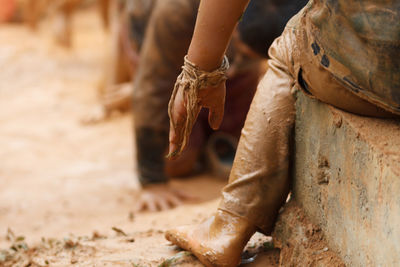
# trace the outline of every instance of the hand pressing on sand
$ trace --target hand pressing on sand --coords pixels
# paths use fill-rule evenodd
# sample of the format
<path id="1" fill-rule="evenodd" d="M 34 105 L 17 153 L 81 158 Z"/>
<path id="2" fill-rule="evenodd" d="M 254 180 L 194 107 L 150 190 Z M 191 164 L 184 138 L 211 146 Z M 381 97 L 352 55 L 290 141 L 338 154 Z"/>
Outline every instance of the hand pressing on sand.
<path id="1" fill-rule="evenodd" d="M 144 188 L 143 189 L 139 197 L 135 210 L 136 212 L 149 210 L 148 211 L 152 212 L 161 211 L 171 209 L 177 206 L 182 205 L 185 200 L 194 199 L 194 197 L 182 191 L 172 187 L 168 184 L 156 184 L 152 185 L 149 185 Z"/>

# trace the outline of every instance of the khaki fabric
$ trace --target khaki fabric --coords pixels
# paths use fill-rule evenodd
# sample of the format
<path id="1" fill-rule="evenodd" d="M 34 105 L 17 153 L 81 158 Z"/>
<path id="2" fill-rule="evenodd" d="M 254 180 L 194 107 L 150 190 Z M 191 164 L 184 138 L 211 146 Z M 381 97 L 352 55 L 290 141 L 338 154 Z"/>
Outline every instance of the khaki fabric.
<path id="1" fill-rule="evenodd" d="M 296 88 L 294 76 L 295 71 L 293 63 L 292 46 L 293 34 L 289 29 L 271 45 L 269 52 L 270 60 L 267 72 L 259 85 L 250 108 L 239 143 L 228 185 L 224 187 L 222 194 L 222 200 L 219 208 L 245 218 L 257 226 L 265 233 L 271 232 L 278 210 L 284 202 L 289 191 L 289 143 L 295 115 L 294 106 L 294 100 L 291 90 Z"/>
<path id="2" fill-rule="evenodd" d="M 353 93 L 394 113 L 400 114 L 400 0 L 387 0 L 383 1 L 371 0 L 354 1 L 344 0 L 314 0 L 309 2 L 301 16 L 304 31 L 300 31 L 301 36 L 299 44 L 303 50 L 314 54 L 315 58 L 323 68 L 330 72 Z"/>

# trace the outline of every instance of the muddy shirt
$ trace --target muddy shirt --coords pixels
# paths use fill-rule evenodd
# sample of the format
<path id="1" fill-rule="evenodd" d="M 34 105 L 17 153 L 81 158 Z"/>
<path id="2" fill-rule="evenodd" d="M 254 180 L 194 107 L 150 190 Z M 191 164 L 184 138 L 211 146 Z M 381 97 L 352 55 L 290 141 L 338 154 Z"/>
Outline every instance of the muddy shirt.
<path id="1" fill-rule="evenodd" d="M 321 65 L 328 70 L 355 93 L 367 100 L 393 112 L 400 113 L 400 0 L 364 0 L 360 1 L 344 0 L 311 0 L 304 11 L 307 27 L 307 36 L 310 46 L 306 49 L 312 49 L 314 55 L 319 57 Z"/>

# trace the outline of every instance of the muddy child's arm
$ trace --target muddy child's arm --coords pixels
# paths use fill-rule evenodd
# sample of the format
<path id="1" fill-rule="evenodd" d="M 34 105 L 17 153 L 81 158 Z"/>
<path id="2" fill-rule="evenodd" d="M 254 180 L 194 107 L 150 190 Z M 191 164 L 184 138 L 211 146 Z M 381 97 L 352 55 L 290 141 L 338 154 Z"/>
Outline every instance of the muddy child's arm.
<path id="1" fill-rule="evenodd" d="M 195 28 L 191 44 L 188 53 L 188 59 L 195 64 L 201 69 L 207 71 L 212 71 L 216 69 L 221 65 L 222 59 L 236 25 L 240 19 L 249 0 L 202 0 L 199 9 Z"/>
<path id="2" fill-rule="evenodd" d="M 196 73 L 214 72 L 212 79 L 217 80 L 220 72 L 224 71 L 223 57 L 235 27 L 240 19 L 249 1 L 250 0 L 201 0 L 196 23 L 196 25 L 190 47 L 188 52 L 187 61 L 192 63 L 184 64 L 189 67 L 195 65 L 197 70 Z M 175 89 L 170 102 L 169 113 L 171 122 L 170 133 L 170 141 L 169 158 L 176 158 L 182 151 L 186 144 L 195 121 L 200 110 L 204 107 L 209 109 L 209 124 L 213 129 L 217 129 L 222 121 L 224 109 L 225 95 L 225 82 L 221 82 L 215 86 L 207 86 L 189 89 L 194 84 L 198 83 L 199 74 L 193 81 L 193 75 L 181 76 L 185 74 L 185 69 L 178 79 Z M 219 80 L 224 81 L 223 77 Z"/>

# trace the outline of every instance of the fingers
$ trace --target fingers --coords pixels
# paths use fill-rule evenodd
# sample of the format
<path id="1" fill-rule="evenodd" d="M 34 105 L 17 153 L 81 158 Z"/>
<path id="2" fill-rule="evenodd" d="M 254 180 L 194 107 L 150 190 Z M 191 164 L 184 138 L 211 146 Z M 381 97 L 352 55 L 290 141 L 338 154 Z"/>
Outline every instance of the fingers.
<path id="1" fill-rule="evenodd" d="M 162 198 L 150 196 L 152 197 L 150 197 L 146 195 L 141 197 L 141 198 L 135 207 L 134 210 L 136 212 L 146 211 L 153 212 L 159 211 L 166 210 L 170 209 L 169 203 L 165 200 Z"/>
<path id="2" fill-rule="evenodd" d="M 183 149 L 185 144 L 183 144 L 185 136 L 184 130 L 186 117 L 181 117 L 182 119 L 176 123 L 174 128 L 171 124 L 170 126 L 169 143 L 169 152 L 167 156 L 168 159 L 176 159 L 180 154 Z"/>
<path id="3" fill-rule="evenodd" d="M 172 208 L 182 205 L 182 200 L 180 200 L 177 196 L 173 195 L 169 195 L 168 197 L 167 195 L 167 200 L 171 208 Z"/>
<path id="4" fill-rule="evenodd" d="M 167 200 L 163 198 L 159 198 L 157 204 L 159 211 L 161 211 L 168 210 L 172 208 L 169 204 Z"/>
<path id="5" fill-rule="evenodd" d="M 170 138 L 169 140 L 170 144 L 169 149 L 169 153 L 167 156 L 168 159 L 175 159 L 180 156 L 181 152 L 184 150 L 188 143 L 194 125 L 196 121 L 201 109 L 201 105 L 197 105 L 199 106 L 193 107 L 193 113 L 186 115 L 181 116 L 174 128 L 171 123 L 170 126 Z"/>
<path id="6" fill-rule="evenodd" d="M 135 209 L 136 212 L 145 211 L 153 212 L 169 210 L 182 204 L 182 202 L 178 197 L 171 195 L 164 195 L 166 196 L 153 197 L 155 198 L 148 199 L 141 201 L 138 204 Z"/>
<path id="7" fill-rule="evenodd" d="M 169 153 L 167 156 L 168 159 L 175 159 L 180 156 L 181 152 L 185 149 L 192 131 L 193 125 L 196 120 L 197 120 L 197 116 L 200 110 L 199 106 L 195 111 L 195 115 L 189 118 L 185 115 L 180 117 L 174 127 L 170 123 L 169 146 Z M 188 123 L 187 120 L 192 120 Z M 187 122 L 189 126 L 187 128 Z"/>
<path id="8" fill-rule="evenodd" d="M 224 115 L 225 95 L 225 85 L 222 85 L 219 89 L 221 90 L 216 90 L 216 95 L 214 99 L 213 103 L 209 108 L 209 116 L 208 118 L 210 127 L 215 130 L 217 130 L 220 126 L 223 120 Z"/>
<path id="9" fill-rule="evenodd" d="M 141 195 L 134 209 L 135 212 L 146 211 L 152 212 L 163 211 L 171 209 L 176 207 L 182 205 L 184 200 L 193 198 L 186 193 L 176 190 L 167 190 L 165 191 L 160 191 L 156 193 L 152 193 L 146 192 Z"/>
<path id="10" fill-rule="evenodd" d="M 202 90 L 200 93 L 201 100 L 200 102 L 201 106 L 205 107 L 209 109 L 209 114 L 208 118 L 209 124 L 212 129 L 217 130 L 220 126 L 222 122 L 224 114 L 224 110 L 226 90 L 225 83 L 223 83 L 218 86 Z"/>
<path id="11" fill-rule="evenodd" d="M 181 145 L 184 137 L 183 133 L 187 116 L 184 101 L 183 90 L 178 90 L 170 111 L 170 121 L 169 144 L 170 142 L 169 148 L 169 152 L 167 158 L 172 159 L 176 158 L 181 149 Z"/>
<path id="12" fill-rule="evenodd" d="M 134 208 L 134 212 L 139 212 L 147 209 L 147 206 L 145 201 L 142 200 L 144 199 L 139 199 Z"/>
<path id="13" fill-rule="evenodd" d="M 148 199 L 150 200 L 146 201 L 147 210 L 150 212 L 156 212 L 158 210 L 158 206 L 159 206 L 157 202 L 158 202 L 157 199 Z"/>
<path id="14" fill-rule="evenodd" d="M 153 197 L 146 194 L 145 194 L 141 196 L 139 200 L 135 206 L 134 210 L 135 212 L 146 211 L 155 212 L 159 209 L 157 207 L 158 205 L 156 204 L 157 200 Z"/>
<path id="15" fill-rule="evenodd" d="M 179 139 L 172 124 L 170 125 L 169 138 L 169 149 L 168 153 L 167 158 L 172 159 L 178 158 L 177 157 L 177 152 L 179 151 L 180 147 L 178 146 L 179 142 Z"/>
<path id="16" fill-rule="evenodd" d="M 209 114 L 208 119 L 210 127 L 214 130 L 217 130 L 220 126 L 223 120 L 224 114 L 224 109 L 223 105 L 221 106 L 217 106 L 209 108 Z"/>

